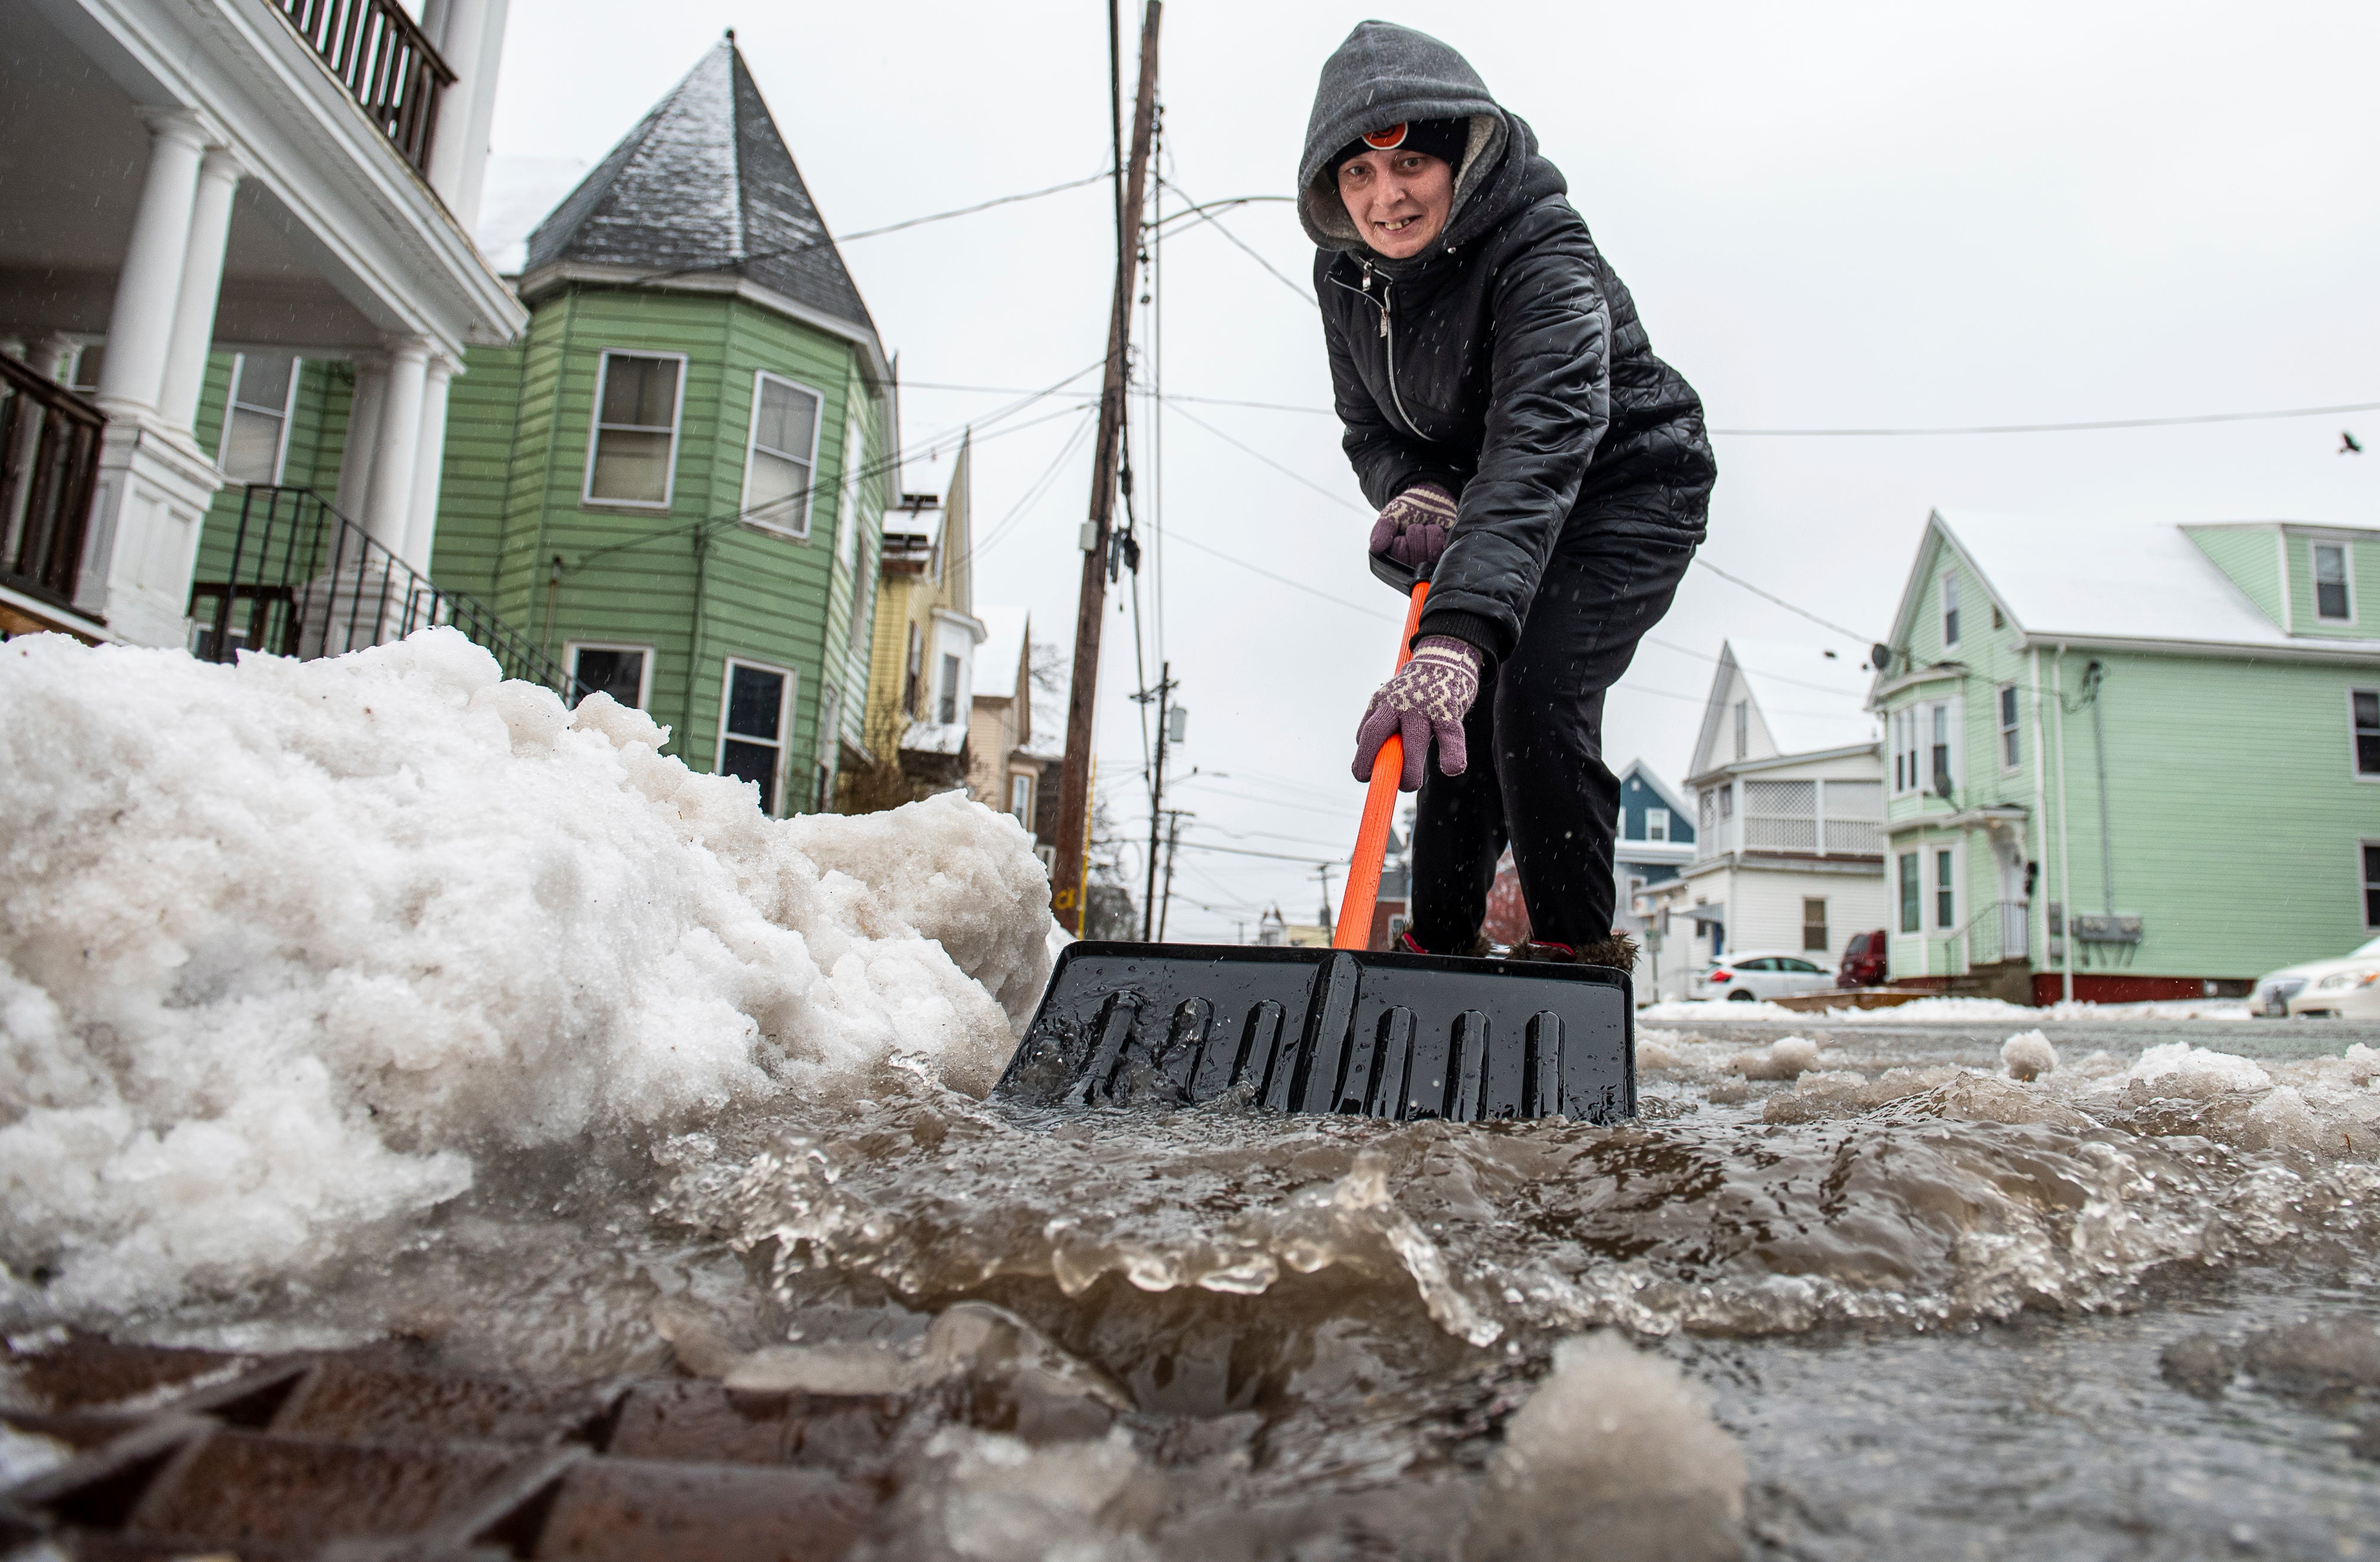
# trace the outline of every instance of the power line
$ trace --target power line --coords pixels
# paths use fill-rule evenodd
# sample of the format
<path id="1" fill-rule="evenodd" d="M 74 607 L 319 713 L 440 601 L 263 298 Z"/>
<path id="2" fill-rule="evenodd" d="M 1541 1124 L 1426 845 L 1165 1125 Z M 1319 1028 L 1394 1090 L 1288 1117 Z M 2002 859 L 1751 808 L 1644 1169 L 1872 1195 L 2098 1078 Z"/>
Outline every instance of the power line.
<path id="1" fill-rule="evenodd" d="M 1177 535 L 1172 540 L 1208 553 L 1255 574 L 1342 607 L 1389 622 L 1402 623 L 1400 618 L 1320 590 L 1307 584 L 1253 564 L 1233 554 L 1204 543 L 1187 535 Z"/>
<path id="2" fill-rule="evenodd" d="M 1848 629 L 1783 599 L 1710 563 L 1707 558 L 1697 552 L 1694 562 L 1722 578 L 1836 633 L 1848 636 L 1855 643 L 1867 639 L 1857 631 Z"/>
<path id="3" fill-rule="evenodd" d="M 837 236 L 829 233 L 796 245 L 737 256 L 728 260 L 663 272 L 647 272 L 626 279 L 631 282 L 655 282 L 702 274 L 762 260 L 777 259 L 971 214 L 1005 205 L 1038 199 L 1110 178 L 1112 170 L 1103 169 L 1093 175 L 1044 188 L 995 198 L 956 209 L 919 216 Z"/>
<path id="4" fill-rule="evenodd" d="M 1712 428 L 1710 433 L 1733 437 L 1913 437 L 2020 434 L 2171 427 L 2289 418 L 2380 410 L 2380 401 L 2307 407 L 2167 417 L 2013 424 L 1959 426 L 1804 428 Z"/>
<path id="5" fill-rule="evenodd" d="M 1319 308 L 1317 299 L 1301 285 L 1276 268 L 1257 251 L 1242 240 L 1220 222 L 1209 206 L 1193 204 L 1192 211 L 1199 213 L 1198 223 L 1213 225 L 1214 229 L 1310 307 Z M 1229 207 L 1264 200 L 1285 200 L 1286 197 L 1244 197 L 1226 202 L 1212 203 L 1212 207 Z M 1185 199 L 1195 200 L 1185 190 L 1160 177 L 1160 183 L 1172 188 Z"/>
<path id="6" fill-rule="evenodd" d="M 1326 488 L 1177 406 L 1173 408 L 1180 416 L 1266 465 L 1339 504 L 1361 514 L 1363 507 L 1353 504 L 1342 494 Z"/>

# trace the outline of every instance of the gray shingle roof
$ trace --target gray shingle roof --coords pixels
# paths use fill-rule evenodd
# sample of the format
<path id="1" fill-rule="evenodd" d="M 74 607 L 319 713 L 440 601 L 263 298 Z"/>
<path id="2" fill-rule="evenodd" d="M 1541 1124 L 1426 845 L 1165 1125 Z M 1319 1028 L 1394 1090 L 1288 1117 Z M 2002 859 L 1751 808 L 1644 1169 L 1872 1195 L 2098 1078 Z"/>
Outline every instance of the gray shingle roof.
<path id="1" fill-rule="evenodd" d="M 873 331 L 871 320 L 751 76 L 733 41 L 723 41 L 708 54 L 542 222 L 528 239 L 526 272 L 562 262 L 628 268 L 650 272 L 742 276 L 807 307 Z"/>

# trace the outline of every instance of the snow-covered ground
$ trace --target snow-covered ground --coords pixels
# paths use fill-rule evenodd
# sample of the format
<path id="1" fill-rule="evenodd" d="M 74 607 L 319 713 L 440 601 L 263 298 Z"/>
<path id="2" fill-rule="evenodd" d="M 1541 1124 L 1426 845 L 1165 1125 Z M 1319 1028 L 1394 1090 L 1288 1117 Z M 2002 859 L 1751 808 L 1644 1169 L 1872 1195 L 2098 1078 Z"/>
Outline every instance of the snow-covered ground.
<path id="1" fill-rule="evenodd" d="M 975 1095 L 990 1087 L 1050 968 L 1047 879 L 1021 828 L 954 793 L 880 816 L 770 820 L 748 784 L 688 771 L 648 717 L 597 695 L 570 713 L 548 689 L 502 679 L 493 659 L 449 628 L 354 655 L 308 663 L 249 657 L 235 670 L 169 651 L 84 647 L 55 636 L 0 646 L 0 1302 L 40 1286 L 53 1314 L 155 1305 L 197 1284 L 219 1289 L 301 1273 L 347 1249 L 403 1241 L 408 1223 L 468 1188 L 492 1155 L 689 1131 L 732 1104 L 849 1094 L 892 1059 Z"/>
<path id="2" fill-rule="evenodd" d="M 2245 1000 L 2218 999 L 2114 1004 L 2063 1002 L 2034 1008 L 1990 999 L 1946 997 L 1922 999 L 1893 1007 L 1865 1010 L 1846 1006 L 1816 1011 L 1794 1011 L 1768 1001 L 1667 1000 L 1638 1009 L 1641 1019 L 1665 1023 L 1698 1021 L 1722 1023 L 1752 1020 L 1823 1021 L 1829 1024 L 1868 1023 L 2039 1021 L 2129 1020 L 2163 1021 L 2197 1019 L 2240 1021 L 2252 1018 Z"/>

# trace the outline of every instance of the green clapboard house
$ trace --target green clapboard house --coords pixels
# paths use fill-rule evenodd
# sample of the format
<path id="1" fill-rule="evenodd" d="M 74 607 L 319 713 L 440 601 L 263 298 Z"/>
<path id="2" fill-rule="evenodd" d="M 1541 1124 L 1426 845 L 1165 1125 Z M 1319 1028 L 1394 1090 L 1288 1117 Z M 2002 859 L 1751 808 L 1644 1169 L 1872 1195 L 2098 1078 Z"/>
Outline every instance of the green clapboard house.
<path id="1" fill-rule="evenodd" d="M 1895 617 L 1889 660 L 1871 696 L 1888 730 L 1886 858 L 1892 979 L 2025 1000 L 2128 1000 L 2244 993 L 2256 976 L 2286 964 L 2342 954 L 2380 929 L 2380 529 L 2276 521 L 2183 524 L 1961 514 L 1932 515 Z"/>
<path id="2" fill-rule="evenodd" d="M 674 732 L 670 749 L 692 767 L 753 780 L 772 814 L 821 808 L 843 755 L 861 753 L 873 587 L 897 421 L 893 378 L 871 321 L 732 37 L 713 49 L 530 234 L 518 291 L 532 313 L 526 335 L 510 346 L 473 349 L 452 386 L 431 575 L 441 587 L 469 593 L 548 650 L 580 684 L 644 708 Z"/>
<path id="3" fill-rule="evenodd" d="M 645 709 L 674 732 L 669 748 L 691 766 L 754 781 L 772 814 L 819 808 L 844 756 L 860 756 L 881 518 L 896 480 L 897 389 L 871 321 L 732 38 L 711 50 L 531 235 L 518 287 L 531 321 L 514 344 L 470 348 L 459 373 L 435 361 L 431 394 L 445 397 L 443 460 L 433 508 L 426 471 L 405 515 L 367 514 L 367 491 L 387 375 L 384 355 L 218 351 L 211 358 L 194 436 L 231 479 L 207 513 L 195 577 L 193 648 L 203 654 L 255 647 L 308 656 L 366 644 L 468 605 L 515 648 L 534 641 L 570 680 Z M 443 595 L 425 605 L 410 571 L 423 568 Z M 226 646 L 214 647 L 216 615 L 228 593 Z"/>

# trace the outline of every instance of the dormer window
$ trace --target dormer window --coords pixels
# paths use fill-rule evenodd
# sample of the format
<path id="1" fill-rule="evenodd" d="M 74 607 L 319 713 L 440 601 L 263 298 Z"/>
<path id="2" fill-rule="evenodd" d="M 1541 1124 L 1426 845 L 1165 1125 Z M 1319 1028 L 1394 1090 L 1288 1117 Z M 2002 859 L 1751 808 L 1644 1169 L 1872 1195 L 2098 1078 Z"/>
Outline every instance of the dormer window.
<path id="1" fill-rule="evenodd" d="M 1958 647 L 1961 638 L 1959 584 L 1955 575 L 1946 574 L 1941 579 L 1942 638 L 1946 648 Z"/>
<path id="2" fill-rule="evenodd" d="M 2348 549 L 2344 543 L 2317 543 L 2312 549 L 2315 611 L 2317 619 L 2326 622 L 2351 622 L 2353 615 L 2349 579 Z"/>

